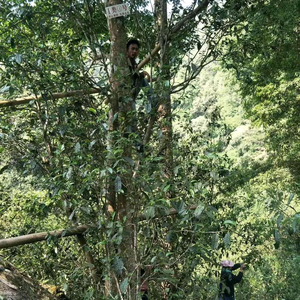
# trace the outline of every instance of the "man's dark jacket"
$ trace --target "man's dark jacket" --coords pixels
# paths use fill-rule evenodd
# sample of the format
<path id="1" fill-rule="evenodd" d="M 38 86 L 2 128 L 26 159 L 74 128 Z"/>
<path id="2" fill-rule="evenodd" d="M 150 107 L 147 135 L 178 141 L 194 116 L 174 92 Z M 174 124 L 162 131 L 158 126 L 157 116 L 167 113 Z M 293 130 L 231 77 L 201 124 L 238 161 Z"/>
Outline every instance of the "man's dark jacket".
<path id="1" fill-rule="evenodd" d="M 243 272 L 239 272 L 237 276 L 232 273 L 231 270 L 230 270 L 226 268 L 222 268 L 221 275 L 220 292 L 220 296 L 234 297 L 234 284 L 239 283 L 241 280 L 243 276 Z M 232 268 L 232 270 L 236 270 L 236 269 L 240 268 L 241 264 L 235 264 Z"/>

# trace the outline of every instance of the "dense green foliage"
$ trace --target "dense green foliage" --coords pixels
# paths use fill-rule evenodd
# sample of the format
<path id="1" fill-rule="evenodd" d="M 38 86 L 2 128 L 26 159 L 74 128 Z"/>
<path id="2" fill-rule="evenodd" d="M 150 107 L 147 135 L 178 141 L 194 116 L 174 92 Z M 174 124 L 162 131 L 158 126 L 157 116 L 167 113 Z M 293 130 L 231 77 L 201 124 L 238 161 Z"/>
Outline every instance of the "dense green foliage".
<path id="1" fill-rule="evenodd" d="M 60 239 L 49 237 L 47 241 L 0 251 L 4 257 L 41 282 L 59 286 L 70 299 L 105 299 L 106 282 L 118 283 L 119 295 L 128 300 L 128 288 L 132 275 L 124 266 L 124 259 L 117 250 L 126 238 L 125 220 L 118 220 L 116 214 L 107 214 L 108 185 L 112 182 L 117 195 L 126 194 L 131 204 L 129 214 L 141 220 L 134 225 L 137 268 L 151 266 L 148 276 L 150 299 L 217 299 L 220 270 L 219 261 L 226 258 L 249 265 L 243 282 L 237 290 L 237 299 L 299 299 L 300 252 L 299 159 L 299 82 L 298 75 L 299 18 L 297 1 L 227 1 L 209 6 L 209 10 L 201 15 L 202 23 L 191 22 L 172 38 L 170 52 L 170 76 L 172 101 L 174 178 L 170 179 L 165 175 L 164 154 L 161 148 L 163 132 L 157 122 L 153 129 L 153 135 L 142 154 L 136 146 L 142 141 L 150 117 L 146 90 L 140 93 L 133 116 L 138 131 L 127 136 L 109 130 L 107 98 L 111 95 L 109 80 L 109 36 L 103 3 L 99 1 L 7 1 L 1 6 L 0 57 L 1 96 L 6 99 L 28 94 L 44 95 L 44 100 L 10 108 L 0 108 L 0 178 L 1 238 L 88 224 L 92 226 L 85 234 L 87 244 L 82 250 L 75 237 Z M 132 14 L 125 20 L 128 33 L 141 39 L 144 44 L 141 56 L 153 48 L 158 35 L 154 16 L 145 9 L 146 3 L 139 1 L 131 3 Z M 52 93 L 91 88 L 100 88 L 100 94 L 53 99 Z M 171 27 L 189 11 L 174 0 Z M 138 172 L 129 186 L 123 187 L 122 177 L 131 176 L 133 170 Z M 159 77 L 158 58 L 153 58 L 150 71 L 157 71 Z M 165 89 L 159 80 L 153 87 L 157 95 Z M 85 260 L 86 252 L 92 252 L 95 266 Z M 235 74 L 221 69 L 225 67 L 236 70 Z M 223 66 L 217 62 L 205 65 L 221 57 Z M 178 214 L 169 216 L 174 208 Z M 127 155 L 126 146 L 133 155 Z"/>
<path id="2" fill-rule="evenodd" d="M 235 69 L 244 99 L 244 106 L 248 116 L 252 121 L 265 127 L 268 140 L 268 149 L 275 152 L 274 158 L 282 165 L 289 168 L 294 175 L 297 182 L 299 178 L 299 168 L 297 167 L 299 158 L 299 69 L 299 1 L 289 0 L 280 2 L 275 1 L 257 1 L 243 8 L 243 22 L 236 25 L 233 29 L 231 37 L 224 40 L 225 52 L 224 63 L 227 68 Z"/>

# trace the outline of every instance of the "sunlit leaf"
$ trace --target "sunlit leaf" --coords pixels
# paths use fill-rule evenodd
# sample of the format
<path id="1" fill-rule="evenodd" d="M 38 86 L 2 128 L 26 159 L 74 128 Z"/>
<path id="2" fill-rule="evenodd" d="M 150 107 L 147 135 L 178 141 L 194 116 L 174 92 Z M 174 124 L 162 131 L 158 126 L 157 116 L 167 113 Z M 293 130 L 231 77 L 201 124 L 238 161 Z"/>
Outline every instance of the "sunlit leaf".
<path id="1" fill-rule="evenodd" d="M 225 247 L 228 248 L 230 245 L 231 241 L 230 232 L 228 231 L 225 235 L 225 237 L 223 239 Z"/>
<path id="2" fill-rule="evenodd" d="M 214 233 L 212 236 L 211 243 L 211 247 L 216 250 L 218 249 L 219 241 L 219 235 L 218 233 Z"/>
<path id="3" fill-rule="evenodd" d="M 202 213 L 203 212 L 205 207 L 204 206 L 203 204 L 199 204 L 194 212 L 194 216 L 197 218 L 199 218 Z"/>
<path id="4" fill-rule="evenodd" d="M 186 213 L 186 206 L 184 202 L 182 201 L 171 201 L 171 204 L 173 208 L 177 211 L 179 215 L 182 215 Z"/>
<path id="5" fill-rule="evenodd" d="M 80 152 L 81 148 L 81 146 L 79 142 L 78 141 L 75 145 L 75 153 L 76 153 Z"/>
<path id="6" fill-rule="evenodd" d="M 285 215 L 281 212 L 277 218 L 277 227 L 280 228 L 281 226 L 282 221 L 284 216 Z"/>
<path id="7" fill-rule="evenodd" d="M 231 225 L 236 226 L 236 222 L 231 220 L 225 220 L 224 223 L 224 225 Z"/>
<path id="8" fill-rule="evenodd" d="M 155 214 L 155 207 L 151 206 L 150 206 L 148 207 L 147 207 L 144 213 L 145 217 L 148 219 L 154 218 Z"/>

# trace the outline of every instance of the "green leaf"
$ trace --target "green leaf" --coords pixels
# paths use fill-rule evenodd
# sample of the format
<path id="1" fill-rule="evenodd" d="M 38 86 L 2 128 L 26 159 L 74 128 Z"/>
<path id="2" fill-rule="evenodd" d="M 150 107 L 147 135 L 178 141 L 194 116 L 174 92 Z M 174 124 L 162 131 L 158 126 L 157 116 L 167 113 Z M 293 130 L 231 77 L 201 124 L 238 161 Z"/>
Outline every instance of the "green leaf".
<path id="1" fill-rule="evenodd" d="M 118 113 L 115 113 L 113 118 L 112 122 L 113 124 L 118 117 Z"/>
<path id="2" fill-rule="evenodd" d="M 94 146 L 97 141 L 96 140 L 92 140 L 94 141 L 90 142 L 89 146 L 89 150 L 91 150 L 93 146 Z"/>
<path id="3" fill-rule="evenodd" d="M 173 231 L 171 231 L 167 234 L 166 239 L 168 243 L 172 243 L 176 242 L 178 238 L 177 234 Z"/>
<path id="4" fill-rule="evenodd" d="M 164 192 L 167 192 L 170 188 L 171 185 L 166 185 L 163 189 Z"/>
<path id="5" fill-rule="evenodd" d="M 150 206 L 146 208 L 145 213 L 144 213 L 147 220 L 148 220 L 155 217 L 155 207 L 151 206 Z"/>
<path id="6" fill-rule="evenodd" d="M 194 63 L 191 63 L 191 67 L 193 72 L 197 72 L 198 68 L 197 67 Z"/>
<path id="7" fill-rule="evenodd" d="M 151 263 L 154 263 L 156 259 L 156 256 L 154 256 L 153 258 L 152 256 Z"/>
<path id="8" fill-rule="evenodd" d="M 199 204 L 194 212 L 194 216 L 197 218 L 199 218 L 202 213 L 203 212 L 205 207 L 204 206 L 203 204 Z"/>
<path id="9" fill-rule="evenodd" d="M 5 86 L 1 88 L 0 93 L 3 93 L 9 90 L 10 88 L 10 86 Z"/>
<path id="10" fill-rule="evenodd" d="M 173 208 L 177 211 L 179 215 L 183 215 L 186 214 L 187 210 L 186 212 L 186 206 L 184 202 L 182 201 L 171 201 L 171 204 Z"/>
<path id="11" fill-rule="evenodd" d="M 120 177 L 118 175 L 115 179 L 115 189 L 118 194 L 122 189 L 122 181 Z"/>
<path id="12" fill-rule="evenodd" d="M 98 112 L 95 110 L 96 109 L 89 107 L 91 108 L 88 108 L 89 111 L 95 114 Z"/>
<path id="13" fill-rule="evenodd" d="M 276 228 L 274 231 L 274 235 L 275 243 L 274 245 L 276 250 L 277 249 L 280 247 L 280 235 L 278 230 Z"/>
<path id="14" fill-rule="evenodd" d="M 214 207 L 210 205 L 208 207 L 207 205 L 205 212 L 207 216 L 211 219 L 214 219 L 215 218 L 215 214 L 218 210 Z"/>
<path id="15" fill-rule="evenodd" d="M 225 236 L 223 240 L 224 242 L 225 247 L 228 248 L 230 245 L 231 241 L 230 232 L 228 231 Z"/>
<path id="16" fill-rule="evenodd" d="M 195 195 L 195 193 L 194 189 L 190 189 L 189 191 L 192 197 L 196 196 Z"/>
<path id="17" fill-rule="evenodd" d="M 113 263 L 113 268 L 117 273 L 117 274 L 121 275 L 124 267 L 124 264 L 121 258 L 117 256 L 115 258 L 114 256 Z"/>
<path id="18" fill-rule="evenodd" d="M 274 231 L 274 237 L 276 242 L 280 242 L 280 235 L 278 230 L 276 228 Z"/>
<path id="19" fill-rule="evenodd" d="M 22 54 L 16 54 L 14 58 L 17 63 L 20 64 L 22 61 Z"/>
<path id="20" fill-rule="evenodd" d="M 81 148 L 81 146 L 79 142 L 78 141 L 75 145 L 75 153 L 76 153 L 80 152 Z"/>
<path id="21" fill-rule="evenodd" d="M 218 248 L 219 242 L 219 235 L 218 233 L 214 233 L 212 236 L 211 243 L 211 247 L 215 250 L 219 249 Z"/>
<path id="22" fill-rule="evenodd" d="M 300 214 L 296 213 L 298 214 L 295 214 L 292 226 L 294 234 L 295 233 L 297 232 L 297 227 L 300 222 Z"/>
<path id="23" fill-rule="evenodd" d="M 67 174 L 66 172 L 66 177 L 68 180 L 71 179 L 73 171 L 73 168 L 71 167 L 69 167 Z"/>
<path id="24" fill-rule="evenodd" d="M 129 281 L 127 277 L 122 281 L 122 283 L 120 285 L 120 289 L 123 295 L 124 294 L 125 294 L 129 285 Z"/>
<path id="25" fill-rule="evenodd" d="M 124 157 L 124 159 L 127 163 L 133 167 L 135 164 L 132 158 L 128 157 Z"/>
<path id="26" fill-rule="evenodd" d="M 236 226 L 236 222 L 231 220 L 225 220 L 224 223 L 224 225 L 231 225 Z"/>
<path id="27" fill-rule="evenodd" d="M 179 165 L 175 167 L 174 170 L 174 175 L 177 176 L 178 174 L 178 172 L 181 166 Z"/>
<path id="28" fill-rule="evenodd" d="M 280 228 L 281 226 L 282 221 L 284 216 L 285 215 L 281 212 L 278 217 L 277 220 L 277 227 Z"/>
<path id="29" fill-rule="evenodd" d="M 287 204 L 287 205 L 291 205 L 290 204 L 294 197 L 294 194 L 290 194 Z"/>

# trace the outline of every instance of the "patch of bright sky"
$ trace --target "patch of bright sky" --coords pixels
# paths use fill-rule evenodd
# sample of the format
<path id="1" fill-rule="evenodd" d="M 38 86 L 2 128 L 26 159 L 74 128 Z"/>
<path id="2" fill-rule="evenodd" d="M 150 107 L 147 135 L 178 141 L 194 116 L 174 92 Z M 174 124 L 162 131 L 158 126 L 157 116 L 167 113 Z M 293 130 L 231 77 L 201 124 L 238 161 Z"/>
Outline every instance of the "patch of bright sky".
<path id="1" fill-rule="evenodd" d="M 193 1 L 191 0 L 181 0 L 180 2 L 183 8 L 186 8 L 192 5 Z M 154 0 L 149 0 L 149 3 L 147 9 L 150 11 L 154 12 Z M 172 3 L 168 3 L 168 13 L 170 16 L 172 8 Z"/>

